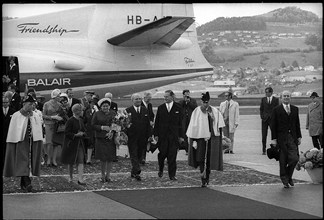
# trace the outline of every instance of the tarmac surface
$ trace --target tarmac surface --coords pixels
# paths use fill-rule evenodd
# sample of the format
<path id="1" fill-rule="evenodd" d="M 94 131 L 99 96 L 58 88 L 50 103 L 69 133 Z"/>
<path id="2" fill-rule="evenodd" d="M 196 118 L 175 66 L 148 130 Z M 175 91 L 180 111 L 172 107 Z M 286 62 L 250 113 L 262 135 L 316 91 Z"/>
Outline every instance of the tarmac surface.
<path id="1" fill-rule="evenodd" d="M 6 219 L 150 219 L 155 218 L 148 214 L 105 197 L 99 195 L 91 191 L 84 191 L 80 192 L 66 192 L 60 193 L 56 192 L 7 194 L 3 194 L 3 218 Z M 284 189 L 282 184 L 238 184 L 210 185 L 209 188 L 234 195 L 277 206 L 323 218 L 323 184 L 313 184 L 307 172 L 302 170 L 297 172 L 296 169 L 292 178 L 306 182 L 296 183 L 295 186 L 288 189 Z M 266 155 L 262 155 L 261 132 L 261 126 L 260 115 L 240 115 L 240 124 L 235 134 L 234 154 L 224 154 L 224 163 L 236 165 L 253 169 L 265 173 L 272 174 L 278 176 L 279 172 L 279 163 L 274 160 L 269 160 Z M 312 148 L 312 142 L 307 130 L 305 128 L 306 118 L 306 114 L 301 114 L 300 118 L 302 133 L 302 143 L 299 147 L 299 151 L 305 151 Z M 147 161 L 157 161 L 157 152 L 156 150 L 153 154 L 147 153 Z M 187 160 L 184 150 L 179 151 L 177 160 Z M 118 154 L 123 157 L 127 152 L 127 148 L 120 148 Z M 234 211 L 229 205 L 228 210 L 230 212 Z M 270 134 L 268 134 L 268 144 L 270 144 Z M 191 218 L 184 214 L 183 219 Z M 245 210 L 248 212 L 253 212 L 253 210 Z M 267 215 L 261 218 L 267 219 Z M 198 204 L 204 201 L 197 201 Z M 240 220 L 240 215 L 236 217 Z"/>

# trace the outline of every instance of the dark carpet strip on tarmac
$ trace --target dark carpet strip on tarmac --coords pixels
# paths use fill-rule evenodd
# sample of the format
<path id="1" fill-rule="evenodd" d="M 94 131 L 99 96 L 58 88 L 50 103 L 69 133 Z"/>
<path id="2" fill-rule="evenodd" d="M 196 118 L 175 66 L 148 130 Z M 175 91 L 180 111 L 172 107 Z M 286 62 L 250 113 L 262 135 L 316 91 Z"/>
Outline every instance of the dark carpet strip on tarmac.
<path id="1" fill-rule="evenodd" d="M 318 217 L 300 212 L 260 202 L 231 194 L 214 190 L 208 188 L 194 187 L 189 188 L 154 189 L 138 190 L 103 191 L 94 191 L 98 194 L 138 210 L 158 219 L 318 219 Z"/>
<path id="2" fill-rule="evenodd" d="M 177 173 L 178 181 L 170 181 L 165 170 L 164 175 L 161 179 L 157 175 L 158 166 L 157 161 L 153 161 L 142 167 L 142 181 L 138 181 L 130 177 L 130 173 L 131 167 L 129 159 L 120 159 L 120 161 L 114 164 L 111 175 L 112 183 L 100 183 L 100 162 L 94 162 L 92 166 L 85 166 L 84 174 L 84 180 L 87 186 L 81 186 L 77 184 L 77 177 L 76 168 L 74 171 L 74 179 L 73 183 L 68 183 L 68 171 L 66 166 L 59 165 L 57 168 L 42 167 L 42 173 L 40 177 L 32 177 L 33 193 L 49 192 L 60 192 L 104 190 L 146 189 L 159 188 L 167 188 L 171 187 L 175 188 L 184 187 L 198 187 L 201 183 L 199 170 L 188 166 L 186 161 L 177 161 Z M 230 164 L 224 163 L 224 171 L 212 171 L 210 177 L 210 185 L 242 185 L 265 184 L 281 184 L 280 178 L 276 175 L 269 174 L 260 172 L 256 170 Z M 15 177 L 7 178 L 3 177 L 3 194 L 20 193 L 24 193 L 20 188 L 20 177 Z M 293 180 L 297 183 L 302 183 L 305 181 L 297 180 Z"/>

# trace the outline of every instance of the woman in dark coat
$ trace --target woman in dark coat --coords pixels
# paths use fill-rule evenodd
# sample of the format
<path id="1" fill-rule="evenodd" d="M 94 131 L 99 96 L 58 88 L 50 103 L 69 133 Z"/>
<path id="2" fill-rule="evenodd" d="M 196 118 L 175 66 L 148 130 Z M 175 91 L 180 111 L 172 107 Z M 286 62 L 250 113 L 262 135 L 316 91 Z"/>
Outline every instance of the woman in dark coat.
<path id="1" fill-rule="evenodd" d="M 66 93 L 61 93 L 60 96 L 61 98 L 60 103 L 62 104 L 61 106 L 62 108 L 58 111 L 58 115 L 63 118 L 63 120 L 56 122 L 55 130 L 52 141 L 53 143 L 53 147 L 62 146 L 63 146 L 64 136 L 64 128 L 66 123 L 69 118 L 67 114 L 68 110 L 68 97 Z M 59 125 L 60 126 L 64 125 L 63 129 L 58 129 Z"/>
<path id="2" fill-rule="evenodd" d="M 111 126 L 114 116 L 115 118 L 116 113 L 114 110 L 110 110 L 110 106 L 111 102 L 109 98 L 101 98 L 98 103 L 100 110 L 94 113 L 92 120 L 92 126 L 95 131 L 95 159 L 99 159 L 101 162 L 101 172 L 102 176 L 101 178 L 101 182 L 111 182 L 110 178 L 110 174 L 112 166 L 112 163 L 114 159 L 114 151 L 116 147 L 114 142 L 113 133 L 110 126 Z"/>
<path id="3" fill-rule="evenodd" d="M 64 140 L 61 159 L 63 164 L 68 164 L 69 176 L 70 174 L 69 182 L 73 182 L 73 164 L 78 163 L 78 185 L 87 185 L 83 182 L 83 178 L 84 160 L 85 156 L 84 139 L 86 135 L 85 131 L 85 127 L 81 118 L 82 114 L 82 107 L 79 103 L 72 106 L 73 117 L 69 118 L 66 124 L 64 135 Z"/>

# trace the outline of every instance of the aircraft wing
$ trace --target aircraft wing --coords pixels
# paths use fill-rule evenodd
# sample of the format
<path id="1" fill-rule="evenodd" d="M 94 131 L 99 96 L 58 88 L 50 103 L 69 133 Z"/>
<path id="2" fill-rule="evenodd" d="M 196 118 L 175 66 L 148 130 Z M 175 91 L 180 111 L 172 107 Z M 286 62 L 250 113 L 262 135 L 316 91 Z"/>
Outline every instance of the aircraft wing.
<path id="1" fill-rule="evenodd" d="M 171 47 L 174 43 L 190 26 L 195 20 L 191 17 L 174 17 L 168 16 L 148 24 L 135 29 L 129 31 L 114 37 L 107 40 L 110 44 L 117 46 L 129 47 L 148 46 L 153 44 L 162 45 L 169 47 Z"/>

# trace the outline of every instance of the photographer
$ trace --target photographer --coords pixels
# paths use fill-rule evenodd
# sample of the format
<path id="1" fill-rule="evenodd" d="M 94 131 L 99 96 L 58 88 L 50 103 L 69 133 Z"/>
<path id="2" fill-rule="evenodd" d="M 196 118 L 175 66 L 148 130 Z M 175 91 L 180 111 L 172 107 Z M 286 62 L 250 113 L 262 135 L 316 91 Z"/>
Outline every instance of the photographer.
<path id="1" fill-rule="evenodd" d="M 190 91 L 187 89 L 186 89 L 182 91 L 183 96 L 183 100 L 182 100 L 179 102 L 183 110 L 183 114 L 182 127 L 184 128 L 184 132 L 186 132 L 187 129 L 190 121 L 191 115 L 193 111 L 197 106 L 197 104 L 196 100 L 190 97 Z M 183 146 L 180 146 L 180 149 L 185 149 L 186 153 L 187 156 L 188 152 L 188 139 L 186 135 L 185 137 L 185 141 L 183 144 Z"/>

